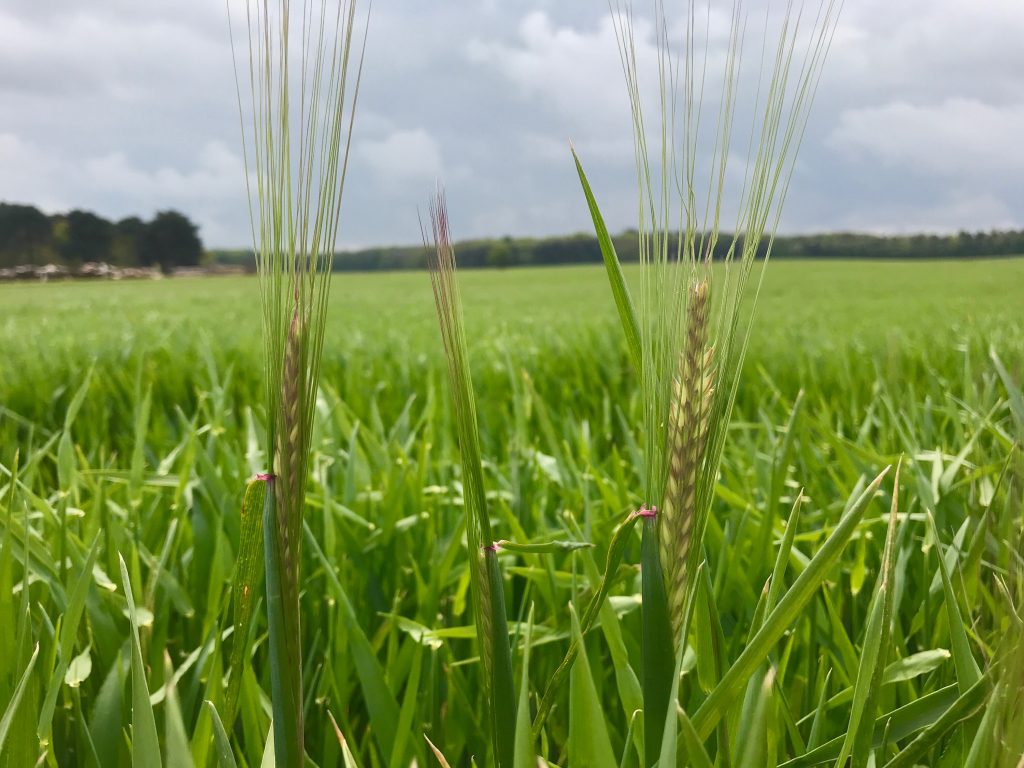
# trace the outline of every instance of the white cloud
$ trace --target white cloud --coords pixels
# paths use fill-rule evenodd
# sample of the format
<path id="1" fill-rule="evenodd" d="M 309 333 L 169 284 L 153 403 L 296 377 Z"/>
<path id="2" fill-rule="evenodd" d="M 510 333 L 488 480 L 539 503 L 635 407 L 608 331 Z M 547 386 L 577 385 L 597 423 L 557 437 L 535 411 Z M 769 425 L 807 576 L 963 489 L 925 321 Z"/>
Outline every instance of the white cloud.
<path id="1" fill-rule="evenodd" d="M 210 30 L 196 24 L 196 7 L 175 15 L 147 14 L 112 14 L 107 2 L 86 11 L 79 9 L 50 17 L 17 16 L 8 8 L 0 13 L 0 90 L 38 97 L 54 96 L 69 99 L 88 95 L 96 102 L 156 103 L 189 98 L 193 105 L 213 89 L 232 84 L 230 50 L 226 32 L 226 21 L 222 21 L 223 35 L 210 36 Z M 189 80 L 195 87 L 181 88 Z"/>
<path id="2" fill-rule="evenodd" d="M 385 186 L 400 185 L 409 181 L 427 181 L 439 178 L 442 174 L 443 166 L 440 148 L 436 140 L 424 129 L 419 128 L 393 131 L 382 139 L 366 139 L 359 142 L 355 151 L 366 163 L 375 176 L 376 181 Z"/>
<path id="3" fill-rule="evenodd" d="M 1024 225 L 1024 221 L 1018 211 L 1011 210 L 1005 201 L 996 195 L 987 192 L 965 193 L 955 189 L 945 190 L 938 202 L 932 203 L 910 200 L 894 204 L 868 207 L 846 216 L 839 224 L 843 229 L 888 234 L 921 233 L 951 233 L 962 229 L 979 230 L 1017 228 Z"/>
<path id="4" fill-rule="evenodd" d="M 62 155 L 59 148 L 42 145 L 4 132 L 0 137 L 0 199 L 32 204 L 50 213 L 85 207 L 113 220 L 131 215 L 150 216 L 158 210 L 176 208 L 198 223 L 204 240 L 211 245 L 236 242 L 248 215 L 244 193 L 244 169 L 241 157 L 223 144 L 213 140 L 200 149 L 191 164 L 183 168 L 164 163 L 149 168 L 135 163 L 122 151 L 71 160 Z"/>
<path id="5" fill-rule="evenodd" d="M 1024 100 L 1024 47 L 1018 43 L 1024 36 L 1024 4 L 1016 0 L 985 0 L 969 3 L 958 0 L 859 0 L 855 3 L 846 3 L 830 54 L 827 81 L 838 84 L 845 99 L 878 103 L 897 99 L 930 102 L 952 97 L 977 98 L 992 102 Z"/>
<path id="6" fill-rule="evenodd" d="M 488 40 L 472 39 L 465 49 L 470 63 L 492 67 L 516 87 L 521 97 L 543 100 L 546 106 L 560 114 L 574 127 L 614 126 L 614 131 L 629 130 L 629 108 L 612 16 L 604 16 L 595 27 L 584 31 L 568 26 L 556 26 L 544 11 L 534 11 L 523 17 L 518 28 L 518 38 L 513 45 L 497 39 Z M 651 26 L 640 18 L 637 22 L 638 57 L 646 68 L 640 72 L 645 82 L 651 83 L 649 67 L 656 64 L 656 49 L 651 41 Z"/>
<path id="7" fill-rule="evenodd" d="M 39 146 L 12 133 L 0 133 L 0 200 L 35 205 L 51 210 L 68 206 L 67 198 L 59 186 L 54 186 L 53 180 L 59 177 L 65 168 L 62 160 L 50 152 L 46 152 Z"/>
<path id="8" fill-rule="evenodd" d="M 971 99 L 951 98 L 936 104 L 920 106 L 902 102 L 844 111 L 829 139 L 832 145 L 843 150 L 875 158 L 890 166 L 931 175 L 978 177 L 1016 175 L 1024 170 L 1024 147 L 1021 143 L 1024 132 L 1024 103 L 1004 106 L 996 106 Z"/>
<path id="9" fill-rule="evenodd" d="M 524 155 L 532 160 L 542 162 L 571 163 L 571 148 L 575 149 L 576 153 L 585 164 L 597 162 L 608 162 L 624 164 L 631 167 L 634 159 L 634 146 L 631 134 L 627 134 L 617 138 L 583 137 L 581 141 L 574 138 L 571 142 L 566 138 L 557 138 L 544 134 L 530 131 L 523 133 L 520 140 Z"/>
<path id="10" fill-rule="evenodd" d="M 136 200 L 156 202 L 160 200 L 209 200 L 234 196 L 244 184 L 243 159 L 220 142 L 210 142 L 199 150 L 194 167 L 184 170 L 166 165 L 147 170 L 133 165 L 123 153 L 117 152 L 87 160 L 82 166 L 87 181 L 99 187 Z"/>

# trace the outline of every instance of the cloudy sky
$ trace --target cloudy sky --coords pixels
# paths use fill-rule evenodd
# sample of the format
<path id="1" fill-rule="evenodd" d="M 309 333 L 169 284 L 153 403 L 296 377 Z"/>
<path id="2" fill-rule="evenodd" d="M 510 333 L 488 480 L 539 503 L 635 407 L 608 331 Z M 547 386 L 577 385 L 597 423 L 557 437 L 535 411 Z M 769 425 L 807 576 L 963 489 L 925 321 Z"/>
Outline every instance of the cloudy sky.
<path id="1" fill-rule="evenodd" d="M 567 147 L 571 139 L 580 152 L 611 229 L 633 225 L 636 208 L 629 112 L 612 23 L 606 0 L 375 0 L 339 241 L 344 246 L 419 242 L 417 215 L 438 180 L 445 182 L 455 237 L 554 234 L 588 230 L 590 224 Z M 35 204 L 50 213 L 81 207 L 114 218 L 177 207 L 198 222 L 207 246 L 245 246 L 250 241 L 227 15 L 223 0 L 5 0 L 0 6 L 0 200 Z M 1024 227 L 1024 4 L 1018 0 L 847 0 L 794 175 L 781 231 L 847 230 L 890 232 Z M 638 51 L 643 57 L 654 51 L 648 1 L 635 0 Z M 746 0 L 745 10 L 760 20 L 764 0 Z"/>

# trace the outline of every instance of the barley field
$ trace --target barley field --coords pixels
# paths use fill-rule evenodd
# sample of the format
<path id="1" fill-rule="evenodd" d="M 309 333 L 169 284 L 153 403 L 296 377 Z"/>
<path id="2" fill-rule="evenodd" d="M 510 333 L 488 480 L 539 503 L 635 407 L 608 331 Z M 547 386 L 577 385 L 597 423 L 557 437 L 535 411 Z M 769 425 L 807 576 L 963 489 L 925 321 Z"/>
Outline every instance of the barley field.
<path id="1" fill-rule="evenodd" d="M 1021 561 L 1024 412 L 1024 259 L 964 262 L 775 262 L 765 275 L 703 543 L 703 567 L 690 644 L 681 655 L 680 733 L 699 736 L 686 765 L 836 765 L 855 717 L 868 717 L 871 765 L 1014 765 L 1022 750 Z M 147 753 L 169 766 L 260 766 L 270 725 L 270 673 L 258 558 L 246 549 L 246 481 L 268 468 L 259 293 L 255 277 L 0 286 L 0 766 L 128 766 Z M 482 765 L 492 746 L 470 592 L 463 474 L 429 278 L 414 272 L 334 277 L 311 440 L 300 592 L 305 752 L 315 766 L 436 766 L 432 742 L 452 766 Z M 519 544 L 498 551 L 520 711 L 534 714 L 574 637 L 581 652 L 534 736 L 536 753 L 551 765 L 641 765 L 643 731 L 638 720 L 641 647 L 639 529 L 616 536 L 629 513 L 642 507 L 640 397 L 603 267 L 459 272 L 479 426 L 483 475 L 494 537 Z M 766 582 L 797 589 L 857 503 L 864 507 L 806 596 L 714 719 L 699 714 L 762 625 Z M 885 580 L 893 627 L 880 644 L 872 597 Z M 588 633 L 575 620 L 602 589 L 609 593 Z M 241 665 L 231 659 L 236 627 L 247 626 L 252 642 Z M 228 696 L 238 697 L 235 716 L 221 723 Z M 236 623 L 244 605 L 255 606 L 251 626 Z"/>

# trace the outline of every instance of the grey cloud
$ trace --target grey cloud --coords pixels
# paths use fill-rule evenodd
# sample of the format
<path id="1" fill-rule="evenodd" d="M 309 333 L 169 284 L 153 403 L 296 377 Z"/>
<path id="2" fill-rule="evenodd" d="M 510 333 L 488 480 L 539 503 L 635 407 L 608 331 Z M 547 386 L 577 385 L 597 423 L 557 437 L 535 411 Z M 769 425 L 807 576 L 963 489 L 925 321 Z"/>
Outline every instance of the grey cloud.
<path id="1" fill-rule="evenodd" d="M 632 225 L 636 214 L 629 113 L 606 5 L 542 0 L 482 0 L 453 3 L 375 0 L 340 237 L 346 245 L 419 241 L 416 207 L 426 200 L 438 175 L 446 183 L 456 236 L 549 234 L 585 230 L 590 226 L 567 147 L 571 138 L 579 151 L 613 229 Z M 37 203 L 50 209 L 84 207 L 114 217 L 176 205 L 198 221 L 208 245 L 246 245 L 249 233 L 231 56 L 223 4 L 199 0 L 97 0 L 7 3 L 0 13 L 0 199 Z M 1018 141 L 1024 109 L 1024 4 L 1011 0 L 966 4 L 958 0 L 859 0 L 847 3 L 795 173 L 782 228 L 793 231 L 851 228 L 874 230 L 1024 226 L 1024 196 L 1015 180 L 1024 164 Z M 638 2 L 638 43 L 646 60 L 653 51 L 647 3 Z M 747 1 L 748 37 L 756 38 L 765 1 Z M 711 22 L 713 50 L 722 49 L 721 17 Z"/>
<path id="2" fill-rule="evenodd" d="M 433 137 L 424 129 L 396 130 L 379 140 L 365 140 L 356 146 L 356 151 L 374 172 L 378 181 L 386 185 L 402 184 L 411 180 L 428 181 L 440 178 L 444 170 L 440 149 Z"/>
<path id="3" fill-rule="evenodd" d="M 917 171 L 955 178 L 975 178 L 985 181 L 1018 178 L 1024 170 L 1024 150 L 1006 151 L 1018 143 L 1024 134 L 1024 103 L 1002 106 L 996 106 L 972 99 L 953 98 L 920 107 L 903 101 L 881 106 L 844 111 L 830 138 L 831 144 L 847 151 L 877 159 L 891 167 L 907 167 Z"/>

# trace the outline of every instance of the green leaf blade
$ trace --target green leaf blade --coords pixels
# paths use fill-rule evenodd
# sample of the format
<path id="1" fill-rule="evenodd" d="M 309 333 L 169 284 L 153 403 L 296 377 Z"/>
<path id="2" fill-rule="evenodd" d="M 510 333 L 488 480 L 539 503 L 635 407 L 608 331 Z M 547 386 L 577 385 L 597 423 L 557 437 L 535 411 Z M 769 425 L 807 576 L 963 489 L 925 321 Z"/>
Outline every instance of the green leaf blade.
<path id="1" fill-rule="evenodd" d="M 128 607 L 131 631 L 132 729 L 132 764 L 137 768 L 159 768 L 162 764 L 162 758 L 155 718 L 151 702 L 146 673 L 141 650 L 135 603 L 126 565 L 124 559 L 119 554 L 119 560 L 122 582 Z"/>

